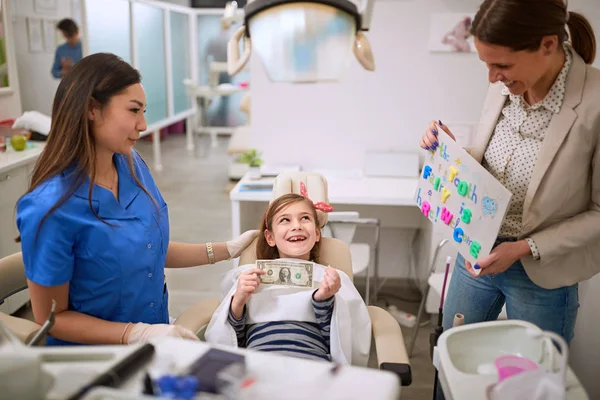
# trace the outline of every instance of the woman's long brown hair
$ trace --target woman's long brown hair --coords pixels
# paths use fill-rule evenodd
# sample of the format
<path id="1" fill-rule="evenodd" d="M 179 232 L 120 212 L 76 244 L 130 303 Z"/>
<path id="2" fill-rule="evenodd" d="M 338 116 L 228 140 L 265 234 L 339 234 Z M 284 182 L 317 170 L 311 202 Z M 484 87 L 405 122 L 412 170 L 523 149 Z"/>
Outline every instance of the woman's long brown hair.
<path id="1" fill-rule="evenodd" d="M 38 233 L 48 216 L 63 204 L 89 177 L 90 181 L 88 196 L 89 207 L 97 218 L 106 223 L 97 213 L 92 204 L 92 191 L 95 183 L 96 165 L 96 152 L 91 122 L 88 117 L 88 112 L 92 106 L 103 108 L 108 105 L 112 97 L 124 91 L 130 86 L 141 82 L 140 73 L 130 65 L 114 54 L 106 53 L 97 53 L 86 57 L 76 63 L 60 82 L 53 102 L 51 126 L 45 147 L 35 165 L 27 194 L 33 191 L 48 179 L 64 172 L 71 166 L 75 166 L 70 187 L 45 215 L 38 226 Z M 129 169 L 136 183 L 152 200 L 156 204 L 155 200 L 141 183 L 135 173 L 133 157 L 130 153 L 128 157 Z M 20 235 L 15 241 L 20 242 Z"/>
<path id="2" fill-rule="evenodd" d="M 592 64 L 596 54 L 596 38 L 589 20 L 581 14 L 567 9 L 567 3 L 563 0 L 483 0 L 471 26 L 470 32 L 481 41 L 491 44 L 508 47 L 514 51 L 528 50 L 532 51 L 539 50 L 543 36 L 557 35 L 560 44 L 570 38 L 573 48 L 583 59 L 588 64 Z M 568 27 L 569 33 L 564 27 Z"/>
<path id="3" fill-rule="evenodd" d="M 311 201 L 300 195 L 296 194 L 285 194 L 274 200 L 269 206 L 261 222 L 260 233 L 257 239 L 257 259 L 276 259 L 281 257 L 276 246 L 271 247 L 268 243 L 265 237 L 265 229 L 272 232 L 273 226 L 274 218 L 280 211 L 293 204 L 304 201 L 310 206 L 313 219 L 317 230 L 320 231 L 319 221 L 317 211 Z M 317 241 L 310 253 L 310 260 L 319 264 L 320 248 L 321 242 Z"/>

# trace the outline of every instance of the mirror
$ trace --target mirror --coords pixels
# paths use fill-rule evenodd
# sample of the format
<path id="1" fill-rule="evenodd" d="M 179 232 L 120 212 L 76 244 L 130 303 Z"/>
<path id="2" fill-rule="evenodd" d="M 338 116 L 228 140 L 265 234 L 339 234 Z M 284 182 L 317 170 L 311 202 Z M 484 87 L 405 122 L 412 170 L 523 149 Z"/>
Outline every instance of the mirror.
<path id="1" fill-rule="evenodd" d="M 0 91 L 4 91 L 2 89 L 8 88 L 10 83 L 8 73 L 8 57 L 6 33 L 7 25 L 7 20 L 5 17 L 5 7 L 0 6 Z M 2 0 L 0 0 L 0 5 L 1 3 Z"/>

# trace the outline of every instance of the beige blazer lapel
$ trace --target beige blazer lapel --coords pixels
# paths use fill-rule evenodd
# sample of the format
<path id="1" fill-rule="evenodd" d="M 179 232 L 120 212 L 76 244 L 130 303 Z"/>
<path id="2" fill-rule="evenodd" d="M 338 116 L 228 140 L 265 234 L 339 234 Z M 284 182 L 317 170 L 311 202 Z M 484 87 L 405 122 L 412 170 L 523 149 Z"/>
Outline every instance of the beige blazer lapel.
<path id="1" fill-rule="evenodd" d="M 586 72 L 586 63 L 573 51 L 573 60 L 567 78 L 565 88 L 565 93 L 560 112 L 552 117 L 544 138 L 531 178 L 524 201 L 523 208 L 523 215 L 526 215 L 537 190 L 545 174 L 576 119 L 577 115 L 574 109 L 581 101 Z"/>
<path id="2" fill-rule="evenodd" d="M 486 99 L 478 128 L 475 142 L 471 148 L 470 153 L 472 157 L 481 163 L 489 141 L 495 129 L 498 119 L 506 101 L 507 96 L 501 94 L 503 85 L 500 83 L 490 85 L 490 87 Z"/>

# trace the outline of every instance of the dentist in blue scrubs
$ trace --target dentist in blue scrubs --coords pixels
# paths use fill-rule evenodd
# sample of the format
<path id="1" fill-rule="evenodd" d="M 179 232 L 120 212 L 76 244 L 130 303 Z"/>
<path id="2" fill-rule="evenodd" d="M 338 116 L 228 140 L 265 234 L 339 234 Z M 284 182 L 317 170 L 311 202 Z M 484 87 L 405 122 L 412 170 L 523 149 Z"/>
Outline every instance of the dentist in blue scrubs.
<path id="1" fill-rule="evenodd" d="M 133 147 L 146 127 L 144 112 L 147 103 L 139 72 L 115 55 L 101 53 L 88 56 L 75 64 L 59 84 L 53 104 L 51 129 L 46 146 L 35 166 L 29 190 L 17 203 L 17 223 L 34 316 L 37 323 L 43 323 L 49 315 L 53 298 L 57 303 L 56 319 L 48 341 L 48 345 L 85 344 L 121 344 L 141 342 L 156 336 L 176 336 L 197 340 L 195 334 L 183 328 L 169 324 L 168 295 L 163 268 L 182 268 L 208 264 L 237 257 L 256 235 L 256 231 L 246 232 L 236 239 L 225 243 L 187 244 L 170 241 L 168 207 L 157 186 L 146 163 Z"/>

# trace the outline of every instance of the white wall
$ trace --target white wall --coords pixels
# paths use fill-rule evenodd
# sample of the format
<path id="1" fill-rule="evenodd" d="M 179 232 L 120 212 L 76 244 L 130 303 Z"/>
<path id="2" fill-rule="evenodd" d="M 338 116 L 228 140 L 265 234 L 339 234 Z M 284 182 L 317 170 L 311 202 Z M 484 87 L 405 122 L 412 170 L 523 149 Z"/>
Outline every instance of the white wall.
<path id="1" fill-rule="evenodd" d="M 8 64 L 9 78 L 9 84 L 12 90 L 9 92 L 0 94 L 0 120 L 18 118 L 21 114 L 21 102 L 17 64 L 15 52 L 15 34 L 12 28 L 11 19 L 11 13 L 15 11 L 10 9 L 11 2 L 7 0 L 0 0 L 2 3 L 2 14 L 6 14 L 4 21 L 8 22 L 4 26 L 5 34 L 9 40 L 6 41 L 6 47 Z"/>
<path id="2" fill-rule="evenodd" d="M 16 5 L 15 13 L 16 19 L 13 24 L 13 29 L 15 36 L 15 41 L 21 93 L 21 99 L 23 111 L 29 111 L 33 110 L 41 112 L 47 115 L 51 115 L 52 103 L 59 81 L 51 76 L 51 70 L 54 59 L 54 50 L 37 53 L 29 52 L 26 17 L 33 17 L 57 20 L 67 17 L 72 18 L 70 0 L 57 0 L 57 10 L 44 14 L 34 13 L 34 0 L 20 0 L 12 3 Z"/>
<path id="3" fill-rule="evenodd" d="M 373 18 L 368 37 L 374 51 L 376 72 L 366 72 L 353 57 L 348 71 L 339 83 L 312 85 L 280 85 L 269 82 L 261 62 L 256 56 L 252 57 L 252 115 L 254 144 L 263 151 L 267 163 L 289 162 L 302 164 L 306 168 L 361 168 L 365 149 L 416 150 L 418 139 L 431 119 L 440 119 L 447 123 L 451 121 L 478 121 L 487 86 L 485 66 L 479 61 L 476 54 L 429 53 L 427 46 L 429 33 L 429 15 L 434 9 L 438 12 L 473 12 L 469 1 L 392 1 L 380 0 L 375 2 Z M 295 151 L 287 144 L 300 137 L 307 146 L 301 151 Z"/>

